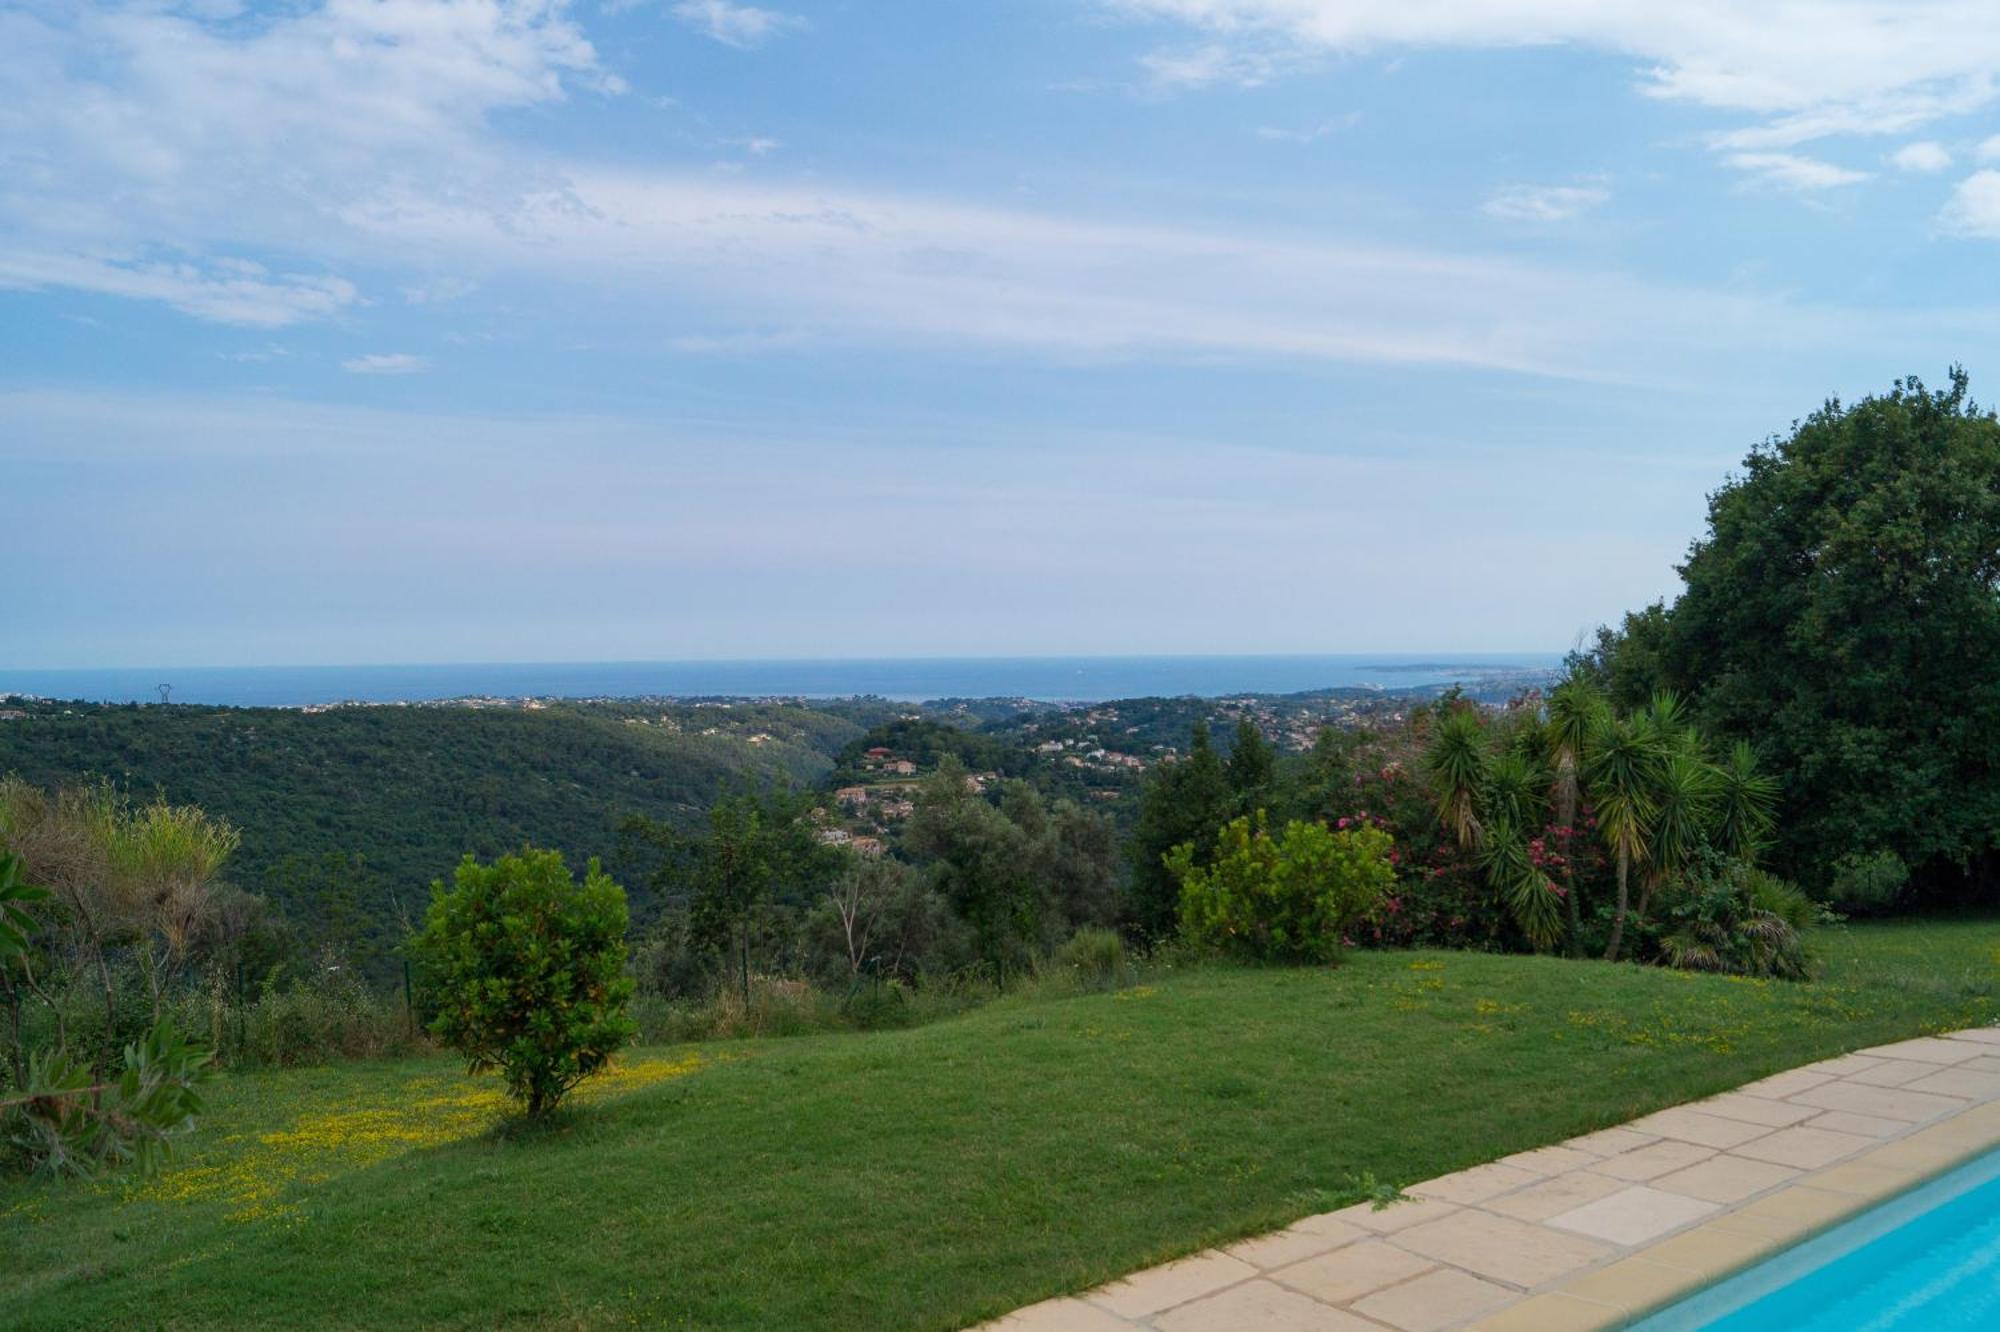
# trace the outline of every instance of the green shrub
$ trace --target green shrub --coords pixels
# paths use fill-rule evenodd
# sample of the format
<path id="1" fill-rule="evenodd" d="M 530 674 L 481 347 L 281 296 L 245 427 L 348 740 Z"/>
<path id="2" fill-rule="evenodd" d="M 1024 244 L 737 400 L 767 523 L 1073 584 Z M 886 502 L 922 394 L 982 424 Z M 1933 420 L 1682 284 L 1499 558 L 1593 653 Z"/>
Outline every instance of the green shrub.
<path id="1" fill-rule="evenodd" d="M 406 1053 L 428 1044 L 414 1024 L 400 993 L 383 993 L 370 987 L 354 968 L 321 963 L 283 986 L 273 985 L 254 998 L 239 1002 L 229 998 L 218 983 L 186 1002 L 183 1020 L 193 1027 L 204 1023 L 225 1064 L 251 1066 L 294 1066 Z"/>
<path id="2" fill-rule="evenodd" d="M 636 1029 L 625 1010 L 634 987 L 625 971 L 628 910 L 624 891 L 592 860 L 578 885 L 558 852 L 526 849 L 484 866 L 468 855 L 457 869 L 453 888 L 436 883 L 424 930 L 414 941 L 414 950 L 433 973 L 437 1011 L 431 1032 L 464 1055 L 470 1072 L 498 1069 L 531 1118 L 547 1115 L 578 1082 L 603 1068 Z"/>
<path id="3" fill-rule="evenodd" d="M 1828 914 L 1795 886 L 1734 859 L 1710 858 L 1690 874 L 1682 891 L 1667 905 L 1665 927 L 1657 942 L 1661 961 L 1677 969 L 1796 980 L 1809 979 L 1815 967 L 1807 942 L 1807 929 L 1827 919 Z"/>
<path id="4" fill-rule="evenodd" d="M 101 1077 L 89 1064 L 62 1050 L 45 1050 L 30 1057 L 25 1085 L 18 1094 L 0 1097 L 0 1147 L 25 1169 L 48 1175 L 92 1176 L 110 1167 L 131 1164 L 145 1174 L 165 1158 L 173 1135 L 189 1130 L 204 1107 L 196 1087 L 211 1075 L 211 1051 L 178 1035 L 164 1020 L 139 1041 L 126 1047 L 116 1077 Z"/>
<path id="5" fill-rule="evenodd" d="M 1845 911 L 1865 913 L 1889 910 L 1896 906 L 1908 883 L 1909 871 L 1902 859 L 1893 851 L 1885 849 L 1871 854 L 1850 854 L 1835 861 L 1827 895 L 1828 901 Z"/>
<path id="6" fill-rule="evenodd" d="M 883 979 L 879 977 L 864 981 L 854 987 L 843 1006 L 845 1017 L 860 1030 L 879 1030 L 913 1025 L 918 1016 L 918 1011 L 911 1001 L 911 991 L 901 980 L 893 977 Z"/>
<path id="7" fill-rule="evenodd" d="M 1391 835 L 1377 827 L 1365 826 L 1336 832 L 1319 823 L 1292 820 L 1275 840 L 1266 830 L 1263 810 L 1254 816 L 1236 819 L 1222 828 L 1211 864 L 1195 865 L 1193 843 L 1183 844 L 1167 857 L 1167 864 L 1181 886 L 1180 915 L 1183 934 L 1200 946 L 1258 959 L 1321 962 L 1336 962 L 1351 930 L 1372 915 L 1395 884 Z"/>
<path id="8" fill-rule="evenodd" d="M 1098 927 L 1085 927 L 1076 931 L 1055 955 L 1056 965 L 1071 974 L 1084 989 L 1102 990 L 1118 988 L 1129 971 L 1124 939 L 1117 931 Z"/>

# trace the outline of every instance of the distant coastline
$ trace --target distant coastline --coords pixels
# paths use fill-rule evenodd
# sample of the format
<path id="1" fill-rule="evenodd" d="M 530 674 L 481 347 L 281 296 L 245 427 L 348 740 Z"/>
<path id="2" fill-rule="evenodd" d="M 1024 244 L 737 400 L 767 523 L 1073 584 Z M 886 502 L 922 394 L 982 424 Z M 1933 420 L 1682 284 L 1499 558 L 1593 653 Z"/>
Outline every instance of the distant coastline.
<path id="1" fill-rule="evenodd" d="M 874 696 L 913 703 L 948 698 L 1011 698 L 1080 703 L 1149 696 L 1279 694 L 1343 688 L 1411 689 L 1535 677 L 1559 666 L 1560 653 L 1481 653 L 1456 658 L 1440 654 L 1336 654 L 1305 656 L 1151 656 L 782 660 L 29 670 L 0 669 L 0 698 L 12 694 L 103 702 L 159 702 L 163 684 L 170 702 L 233 706 L 298 707 L 346 702 L 415 703 L 467 698 L 797 697 L 820 698 Z"/>

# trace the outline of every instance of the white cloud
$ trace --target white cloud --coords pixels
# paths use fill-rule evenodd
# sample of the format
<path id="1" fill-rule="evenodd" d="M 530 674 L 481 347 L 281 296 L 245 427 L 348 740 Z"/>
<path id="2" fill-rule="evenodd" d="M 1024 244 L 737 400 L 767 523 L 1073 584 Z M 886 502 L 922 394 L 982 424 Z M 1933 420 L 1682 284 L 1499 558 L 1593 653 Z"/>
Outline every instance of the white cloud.
<path id="1" fill-rule="evenodd" d="M 807 27 L 806 20 L 801 17 L 724 0 L 680 0 L 671 11 L 681 20 L 715 41 L 741 49 L 753 48 L 776 36 Z"/>
<path id="2" fill-rule="evenodd" d="M 530 200 L 501 217 L 443 200 L 387 199 L 379 214 L 351 218 L 399 254 L 450 254 L 495 270 L 543 274 L 612 291 L 671 290 L 680 307 L 721 313 L 738 325 L 782 327 L 814 340 L 1019 349 L 1062 358 L 1281 358 L 1385 364 L 1449 364 L 1583 378 L 1669 378 L 1724 346 L 1823 345 L 1857 330 L 1839 311 L 1799 310 L 1763 294 L 1677 290 L 1594 269 L 1565 268 L 1318 234 L 1305 237 L 1071 217 L 808 184 L 578 169 L 560 194 Z"/>
<path id="3" fill-rule="evenodd" d="M 510 147 L 488 123 L 497 113 L 608 85 L 592 51 L 555 0 L 479 0 L 446 7 L 336 1 L 262 20 L 207 25 L 148 3 L 85 12 L 50 0 L 0 17 L 0 277 L 14 285 L 64 286 L 168 302 L 200 317 L 268 327 L 333 316 L 363 300 L 341 271 L 384 271 L 386 290 L 439 296 L 438 274 L 477 273 L 485 284 L 547 282 L 584 299 L 657 295 L 649 323 L 623 335 L 660 344 L 719 328 L 786 329 L 786 338 L 1027 350 L 1052 357 L 1269 357 L 1399 364 L 1450 364 L 1586 377 L 1668 376 L 1710 354 L 1722 325 L 1743 345 L 1820 345 L 1852 323 L 1752 293 L 1681 290 L 1617 275 L 1333 235 L 1167 226 L 1140 219 L 1064 216 L 817 183 L 767 183 L 706 173 L 610 169 Z M 292 256 L 258 271 L 211 256 L 246 253 Z M 1556 195 L 1543 212 L 1588 201 Z"/>
<path id="4" fill-rule="evenodd" d="M 1282 142 L 1308 145 L 1340 133 L 1358 124 L 1361 118 L 1357 111 L 1338 118 L 1321 122 L 1303 129 L 1263 126 L 1256 130 L 1257 137 L 1272 142 Z"/>
<path id="5" fill-rule="evenodd" d="M 1724 160 L 1728 166 L 1747 173 L 1759 183 L 1798 192 L 1814 192 L 1858 183 L 1868 178 L 1868 173 L 1841 167 L 1813 158 L 1781 152 L 1744 152 L 1727 155 Z"/>
<path id="6" fill-rule="evenodd" d="M 1280 51 L 1237 48 L 1222 44 L 1209 44 L 1189 49 L 1156 51 L 1142 56 L 1140 61 L 1155 88 L 1168 91 L 1224 84 L 1241 88 L 1257 88 L 1301 67 L 1304 61 Z"/>
<path id="7" fill-rule="evenodd" d="M 2000 135 L 1994 135 L 1982 141 L 1975 150 L 1976 157 L 1982 161 L 2000 161 Z"/>
<path id="8" fill-rule="evenodd" d="M 809 339 L 798 330 L 780 330 L 772 332 L 748 332 L 727 334 L 687 335 L 671 339 L 669 345 L 674 351 L 699 355 L 745 355 L 793 348 L 802 345 Z"/>
<path id="9" fill-rule="evenodd" d="M 441 277 L 403 286 L 400 291 L 407 304 L 419 306 L 447 305 L 466 298 L 478 290 L 478 284 L 468 279 L 452 277 Z"/>
<path id="10" fill-rule="evenodd" d="M 220 261 L 186 262 L 180 256 L 228 253 L 323 232 L 321 221 L 390 180 L 418 180 L 463 198 L 508 197 L 519 188 L 520 163 L 499 164 L 486 146 L 486 122 L 495 112 L 562 99 L 569 84 L 613 93 L 622 85 L 602 71 L 562 0 L 472 0 L 451 4 L 330 0 L 261 17 L 216 18 L 143 0 L 77 6 L 65 0 L 24 0 L 0 14 L 0 232 L 13 282 L 72 286 L 164 301 L 203 318 L 268 326 L 327 315 L 357 298 L 351 285 L 334 278 L 273 278 L 216 271 Z"/>
<path id="11" fill-rule="evenodd" d="M 1501 189 L 1481 205 L 1481 210 L 1491 216 L 1507 220 L 1548 222 L 1566 220 L 1600 206 L 1610 198 L 1610 191 L 1600 186 L 1537 186 L 1517 185 Z"/>
<path id="12" fill-rule="evenodd" d="M 0 288 L 35 289 L 54 287 L 163 302 L 204 321 L 251 327 L 280 327 L 333 314 L 358 299 L 354 285 L 338 277 L 294 274 L 272 275 L 252 262 L 221 260 L 201 264 L 185 261 L 169 262 L 0 248 Z"/>
<path id="13" fill-rule="evenodd" d="M 1917 141 L 1903 146 L 1890 155 L 1889 160 L 1892 165 L 1903 171 L 1928 174 L 1946 170 L 1952 163 L 1951 154 L 1941 145 L 1933 141 Z"/>
<path id="14" fill-rule="evenodd" d="M 2000 170 L 1986 169 L 1974 173 L 1959 183 L 1943 211 L 1942 220 L 1945 226 L 1959 234 L 1990 239 L 2000 239 Z"/>
<path id="15" fill-rule="evenodd" d="M 371 353 L 344 360 L 341 364 L 343 370 L 355 374 L 396 376 L 420 373 L 430 368 L 428 358 L 406 353 Z"/>
<path id="16" fill-rule="evenodd" d="M 1759 123 L 1715 136 L 1718 151 L 1736 153 L 1782 149 L 1834 135 L 1901 133 L 1943 116 L 1974 111 L 2000 98 L 2000 8 L 1985 0 L 1673 0 L 1218 0 L 1095 0 L 1118 13 L 1184 24 L 1214 39 L 1205 63 L 1225 69 L 1232 58 L 1272 62 L 1420 47 L 1497 49 L 1568 44 L 1628 58 L 1637 66 L 1639 88 L 1648 95 L 1756 117 Z"/>

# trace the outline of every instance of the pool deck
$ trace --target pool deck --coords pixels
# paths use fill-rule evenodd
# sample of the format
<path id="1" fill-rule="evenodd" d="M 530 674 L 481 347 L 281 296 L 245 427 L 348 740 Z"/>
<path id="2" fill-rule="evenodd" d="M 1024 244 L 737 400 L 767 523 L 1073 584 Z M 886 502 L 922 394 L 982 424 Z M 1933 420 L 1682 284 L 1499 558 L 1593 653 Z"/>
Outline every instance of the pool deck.
<path id="1" fill-rule="evenodd" d="M 1446 1332 L 1576 1332 L 1620 1327 L 2000 1145 L 2000 1027 L 1892 1043 L 1819 1062 L 1564 1143 L 1518 1154 L 1410 1187 L 1405 1200 L 1383 1208 L 1363 1204 L 1301 1220 L 1284 1230 L 1150 1268 L 1084 1294 L 1036 1304 L 988 1326 L 1008 1332 L 1250 1332 Z"/>

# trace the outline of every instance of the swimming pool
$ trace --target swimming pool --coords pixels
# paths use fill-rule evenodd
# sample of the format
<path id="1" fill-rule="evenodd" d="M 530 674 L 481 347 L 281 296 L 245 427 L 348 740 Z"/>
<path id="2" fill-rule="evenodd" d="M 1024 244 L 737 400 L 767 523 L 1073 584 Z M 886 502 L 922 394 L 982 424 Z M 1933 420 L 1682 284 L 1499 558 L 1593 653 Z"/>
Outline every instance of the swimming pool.
<path id="1" fill-rule="evenodd" d="M 1636 1324 L 1635 1332 L 1914 1332 L 1955 1332 L 2000 1328 L 2000 1153 L 1995 1151 Z"/>

